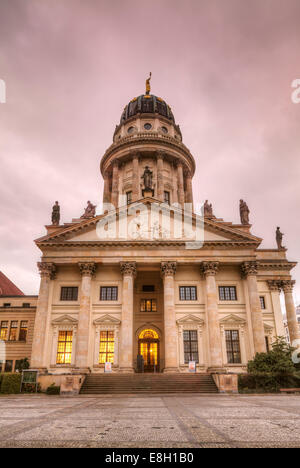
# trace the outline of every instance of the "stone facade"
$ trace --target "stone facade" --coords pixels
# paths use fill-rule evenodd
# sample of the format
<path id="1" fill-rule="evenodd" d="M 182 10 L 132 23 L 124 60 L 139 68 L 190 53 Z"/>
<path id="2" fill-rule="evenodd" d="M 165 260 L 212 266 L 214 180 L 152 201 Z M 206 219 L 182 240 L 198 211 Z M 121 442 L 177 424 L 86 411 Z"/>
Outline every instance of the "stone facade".
<path id="1" fill-rule="evenodd" d="M 292 294 L 293 281 L 289 272 L 296 264 L 287 260 L 285 249 L 259 249 L 261 239 L 250 232 L 251 225 L 232 224 L 219 218 L 203 217 L 193 212 L 192 178 L 195 171 L 195 160 L 182 141 L 182 135 L 167 104 L 155 97 L 150 95 L 134 100 L 127 106 L 115 131 L 113 143 L 101 160 L 100 168 L 104 181 L 104 213 L 90 219 L 79 219 L 65 225 L 48 227 L 47 235 L 35 241 L 43 256 L 39 266 L 41 278 L 32 354 L 32 366 L 58 374 L 65 373 L 81 374 L 103 372 L 105 362 L 111 362 L 113 372 L 135 372 L 138 368 L 138 355 L 142 355 L 148 371 L 188 372 L 189 361 L 197 360 L 197 370 L 201 372 L 243 372 L 255 353 L 265 351 L 276 337 L 285 335 L 279 297 L 280 291 L 284 290 L 290 334 L 294 340 L 299 338 L 299 329 L 296 323 Z M 176 220 L 181 219 L 184 202 L 192 232 L 200 224 L 203 238 L 200 244 L 188 245 L 186 231 L 182 227 L 179 235 Z M 142 177 L 146 169 L 151 172 L 151 187 L 144 187 Z M 153 215 L 157 222 L 150 225 Z"/>

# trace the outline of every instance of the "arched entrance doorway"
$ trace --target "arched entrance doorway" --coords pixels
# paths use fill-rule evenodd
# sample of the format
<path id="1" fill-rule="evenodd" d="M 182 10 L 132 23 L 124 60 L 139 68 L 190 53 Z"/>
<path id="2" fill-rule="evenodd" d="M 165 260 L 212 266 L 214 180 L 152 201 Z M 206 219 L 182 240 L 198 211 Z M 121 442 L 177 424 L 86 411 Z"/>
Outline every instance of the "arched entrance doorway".
<path id="1" fill-rule="evenodd" d="M 138 349 L 139 354 L 143 356 L 144 362 L 144 372 L 152 372 L 159 371 L 159 338 L 158 334 L 155 330 L 151 329 L 145 329 L 139 334 Z"/>

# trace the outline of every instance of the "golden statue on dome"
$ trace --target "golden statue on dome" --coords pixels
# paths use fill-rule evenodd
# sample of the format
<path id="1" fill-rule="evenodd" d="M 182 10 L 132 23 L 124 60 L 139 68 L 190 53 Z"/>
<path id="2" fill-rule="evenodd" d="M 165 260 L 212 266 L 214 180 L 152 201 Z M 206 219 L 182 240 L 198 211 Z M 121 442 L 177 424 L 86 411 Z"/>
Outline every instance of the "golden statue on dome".
<path id="1" fill-rule="evenodd" d="M 150 93 L 151 88 L 150 87 L 150 81 L 152 73 L 150 71 L 150 75 L 149 77 L 146 81 L 146 95 L 149 95 Z"/>

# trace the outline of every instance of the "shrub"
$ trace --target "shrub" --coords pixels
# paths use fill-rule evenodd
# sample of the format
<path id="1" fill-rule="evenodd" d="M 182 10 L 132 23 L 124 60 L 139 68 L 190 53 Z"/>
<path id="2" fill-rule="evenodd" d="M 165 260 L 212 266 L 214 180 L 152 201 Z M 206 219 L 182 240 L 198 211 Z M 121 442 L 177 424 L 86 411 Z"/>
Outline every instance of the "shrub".
<path id="1" fill-rule="evenodd" d="M 4 373 L 3 375 L 2 373 L 1 386 L 1 393 L 8 394 L 15 394 L 20 393 L 21 378 L 21 374 L 15 373 Z"/>
<path id="2" fill-rule="evenodd" d="M 37 386 L 33 383 L 24 383 L 22 388 L 22 392 L 27 393 L 41 393 L 41 387 L 39 382 Z"/>
<path id="3" fill-rule="evenodd" d="M 294 349 L 288 345 L 283 337 L 279 337 L 272 345 L 272 349 L 268 352 L 264 353 L 257 353 L 254 359 L 248 362 L 248 373 L 253 374 L 262 374 L 274 373 L 279 375 L 282 374 L 293 374 L 296 369 L 291 359 L 292 353 Z"/>
<path id="4" fill-rule="evenodd" d="M 269 373 L 258 373 L 244 374 L 240 374 L 238 380 L 239 388 L 239 392 L 244 393 L 255 393 L 253 392 L 262 393 L 270 393 L 279 392 L 280 388 L 300 388 L 300 376 L 295 373 L 291 374 Z"/>
<path id="5" fill-rule="evenodd" d="M 28 358 L 24 358 L 19 361 L 17 367 L 16 365 L 16 370 L 19 370 L 17 371 L 22 372 L 22 370 L 26 370 L 30 368 L 30 364 Z"/>
<path id="6" fill-rule="evenodd" d="M 48 387 L 46 391 L 47 395 L 59 395 L 60 393 L 60 386 L 55 386 L 54 382 L 53 384 L 52 384 Z"/>

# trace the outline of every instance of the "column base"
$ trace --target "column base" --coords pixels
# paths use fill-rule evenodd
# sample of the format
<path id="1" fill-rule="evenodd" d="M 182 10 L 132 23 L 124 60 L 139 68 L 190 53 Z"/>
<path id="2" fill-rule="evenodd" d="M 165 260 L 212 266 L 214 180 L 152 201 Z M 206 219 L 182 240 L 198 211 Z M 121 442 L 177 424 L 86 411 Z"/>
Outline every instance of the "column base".
<path id="1" fill-rule="evenodd" d="M 208 367 L 207 370 L 208 373 L 220 373 L 224 374 L 226 372 L 224 368 L 225 367 L 221 367 L 213 366 L 212 367 Z"/>
<path id="2" fill-rule="evenodd" d="M 135 368 L 129 367 L 120 367 L 119 369 L 119 373 L 128 373 L 133 374 L 135 372 L 134 369 Z"/>
<path id="3" fill-rule="evenodd" d="M 168 367 L 164 369 L 163 368 L 163 373 L 179 373 L 180 371 L 178 367 Z"/>

